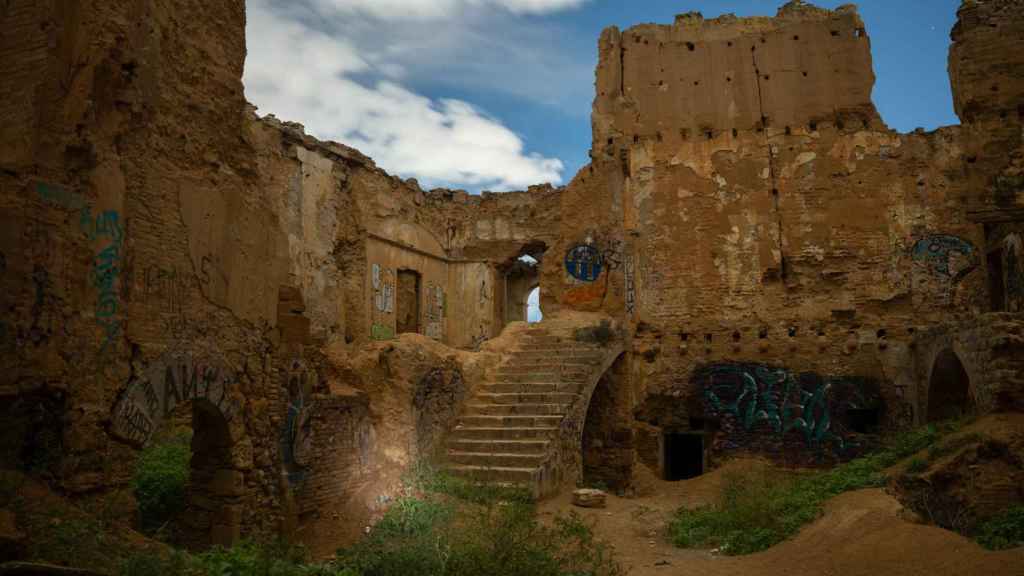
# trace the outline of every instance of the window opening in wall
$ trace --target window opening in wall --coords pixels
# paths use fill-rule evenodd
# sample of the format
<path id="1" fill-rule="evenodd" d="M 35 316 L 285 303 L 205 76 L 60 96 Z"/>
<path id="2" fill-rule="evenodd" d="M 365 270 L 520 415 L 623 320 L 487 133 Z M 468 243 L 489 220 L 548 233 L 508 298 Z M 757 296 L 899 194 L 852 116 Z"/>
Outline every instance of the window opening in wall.
<path id="1" fill-rule="evenodd" d="M 527 310 L 526 317 L 528 323 L 539 323 L 543 318 L 543 313 L 540 306 L 540 290 L 538 285 L 530 293 L 527 300 Z"/>
<path id="2" fill-rule="evenodd" d="M 1005 311 L 1007 307 L 1006 303 L 1004 277 L 1003 260 L 1003 250 L 999 249 L 991 252 L 987 256 L 987 266 L 989 283 L 991 310 L 995 312 L 1001 311 Z"/>
<path id="3" fill-rule="evenodd" d="M 498 301 L 502 307 L 498 316 L 504 319 L 504 325 L 513 322 L 539 322 L 543 317 L 539 300 L 540 292 L 539 288 L 540 270 L 547 247 L 542 241 L 527 243 L 519 250 L 518 254 L 497 267 L 503 278 L 502 284 L 496 289 Z"/>
<path id="4" fill-rule="evenodd" d="M 664 433 L 663 438 L 663 449 L 664 479 L 668 481 L 675 481 L 693 478 L 702 475 L 704 471 L 704 435 L 700 433 Z"/>
<path id="5" fill-rule="evenodd" d="M 396 314 L 396 333 L 419 333 L 420 329 L 419 323 L 421 279 L 420 274 L 413 270 L 399 270 L 397 275 Z"/>

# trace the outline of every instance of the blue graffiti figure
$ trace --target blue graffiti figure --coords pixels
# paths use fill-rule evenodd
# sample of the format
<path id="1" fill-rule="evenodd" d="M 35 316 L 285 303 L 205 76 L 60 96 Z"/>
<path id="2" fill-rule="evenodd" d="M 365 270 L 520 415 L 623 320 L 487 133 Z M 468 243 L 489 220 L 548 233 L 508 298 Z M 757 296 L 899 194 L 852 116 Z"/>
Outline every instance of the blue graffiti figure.
<path id="1" fill-rule="evenodd" d="M 600 252 L 594 247 L 587 245 L 577 245 L 570 249 L 566 254 L 564 263 L 567 271 L 572 277 L 585 282 L 592 282 L 596 280 L 600 277 L 603 267 L 603 259 Z"/>
<path id="2" fill-rule="evenodd" d="M 928 266 L 933 273 L 949 278 L 955 283 L 975 269 L 978 265 L 976 248 L 971 242 L 956 236 L 941 234 L 937 234 L 922 238 L 915 243 L 912 250 L 914 260 L 921 262 Z M 950 265 L 954 262 L 954 258 L 961 258 L 964 262 L 956 268 Z"/>

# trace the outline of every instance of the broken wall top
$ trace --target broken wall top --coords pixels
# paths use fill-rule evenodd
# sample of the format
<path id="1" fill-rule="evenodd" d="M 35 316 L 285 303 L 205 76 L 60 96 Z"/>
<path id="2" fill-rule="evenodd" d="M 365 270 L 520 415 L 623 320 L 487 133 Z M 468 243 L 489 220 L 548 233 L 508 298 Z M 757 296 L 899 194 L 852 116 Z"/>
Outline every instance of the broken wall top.
<path id="1" fill-rule="evenodd" d="M 798 1 L 783 6 L 776 17 L 737 18 L 731 14 L 708 20 L 697 13 L 681 14 L 672 25 L 644 24 L 621 31 L 613 27 L 602 32 L 593 121 L 594 151 L 613 145 L 615 140 L 707 138 L 728 131 L 754 131 L 766 127 L 804 126 L 821 120 L 859 122 L 865 126 L 884 126 L 870 98 L 874 82 L 869 40 L 855 7 L 847 5 L 830 12 Z"/>

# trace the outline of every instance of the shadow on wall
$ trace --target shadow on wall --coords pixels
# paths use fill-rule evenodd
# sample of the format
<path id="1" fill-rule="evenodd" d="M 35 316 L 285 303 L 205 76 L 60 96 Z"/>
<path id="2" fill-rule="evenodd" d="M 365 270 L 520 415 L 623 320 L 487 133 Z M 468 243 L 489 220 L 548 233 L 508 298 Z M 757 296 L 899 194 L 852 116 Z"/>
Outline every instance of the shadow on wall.
<path id="1" fill-rule="evenodd" d="M 959 417 L 975 412 L 975 404 L 970 394 L 970 379 L 959 357 L 952 350 L 946 349 L 937 356 L 933 365 L 929 382 L 927 420 L 933 422 Z"/>

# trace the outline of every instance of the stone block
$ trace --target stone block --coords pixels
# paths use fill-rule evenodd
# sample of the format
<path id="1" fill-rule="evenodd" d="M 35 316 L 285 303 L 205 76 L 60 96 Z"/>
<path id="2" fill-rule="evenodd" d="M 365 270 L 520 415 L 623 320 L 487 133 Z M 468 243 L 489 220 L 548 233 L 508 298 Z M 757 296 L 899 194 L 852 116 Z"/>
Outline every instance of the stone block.
<path id="1" fill-rule="evenodd" d="M 584 488 L 573 491 L 573 497 L 572 501 L 573 505 L 586 508 L 602 508 L 606 507 L 606 493 L 597 489 L 590 489 Z"/>

